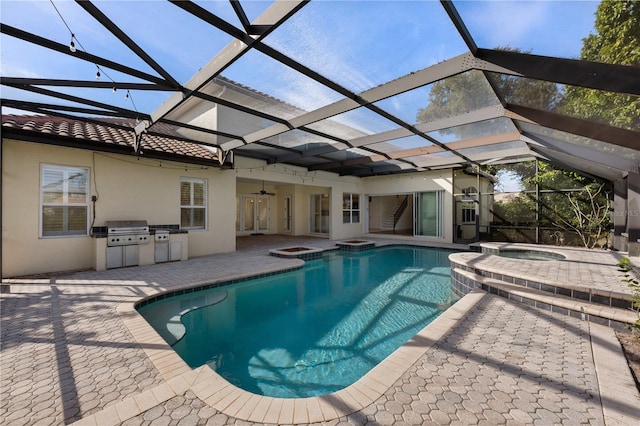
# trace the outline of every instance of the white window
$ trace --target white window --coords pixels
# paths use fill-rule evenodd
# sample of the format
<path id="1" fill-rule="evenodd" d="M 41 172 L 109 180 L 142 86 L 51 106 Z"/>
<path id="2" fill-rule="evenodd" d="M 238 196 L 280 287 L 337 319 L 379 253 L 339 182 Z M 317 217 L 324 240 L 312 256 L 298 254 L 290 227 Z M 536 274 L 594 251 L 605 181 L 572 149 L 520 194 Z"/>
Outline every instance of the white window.
<path id="1" fill-rule="evenodd" d="M 360 198 L 359 194 L 343 193 L 343 223 L 360 223 L 360 210 L 359 206 L 360 202 Z"/>
<path id="2" fill-rule="evenodd" d="M 475 224 L 476 220 L 476 208 L 474 204 L 475 203 L 466 203 L 462 205 L 462 220 L 463 224 Z"/>
<path id="3" fill-rule="evenodd" d="M 206 193 L 206 180 L 194 178 L 181 178 L 180 186 L 181 208 L 181 228 L 190 229 L 206 229 L 207 206 Z"/>
<path id="4" fill-rule="evenodd" d="M 88 236 L 88 229 L 90 205 L 89 186 L 89 169 L 85 168 L 42 164 L 41 169 L 40 196 L 41 204 L 40 237 L 77 236 Z"/>

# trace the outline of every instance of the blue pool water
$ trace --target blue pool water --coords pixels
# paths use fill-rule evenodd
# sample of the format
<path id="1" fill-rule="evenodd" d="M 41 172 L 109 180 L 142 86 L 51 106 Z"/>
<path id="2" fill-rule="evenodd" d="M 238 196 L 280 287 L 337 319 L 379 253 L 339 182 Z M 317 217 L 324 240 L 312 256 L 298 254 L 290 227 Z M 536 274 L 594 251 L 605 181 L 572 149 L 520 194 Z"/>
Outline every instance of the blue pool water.
<path id="1" fill-rule="evenodd" d="M 353 383 L 438 316 L 458 299 L 450 288 L 450 272 L 448 256 L 452 251 L 406 246 L 396 246 L 360 252 L 332 252 L 317 260 L 308 261 L 303 269 L 194 293 L 171 297 L 142 307 L 138 310 L 174 348 L 179 355 L 193 368 L 208 363 L 222 376 L 235 385 L 253 393 L 276 397 L 293 398 L 316 396 L 334 392 Z"/>

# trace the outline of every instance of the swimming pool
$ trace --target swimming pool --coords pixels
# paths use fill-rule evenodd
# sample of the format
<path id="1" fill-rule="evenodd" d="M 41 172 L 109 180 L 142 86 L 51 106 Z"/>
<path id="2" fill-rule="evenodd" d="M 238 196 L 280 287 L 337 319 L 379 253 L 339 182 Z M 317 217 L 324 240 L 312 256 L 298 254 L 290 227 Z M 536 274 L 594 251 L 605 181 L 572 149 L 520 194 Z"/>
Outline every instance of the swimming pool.
<path id="1" fill-rule="evenodd" d="M 317 396 L 334 392 L 353 383 L 433 320 L 458 299 L 450 287 L 449 250 L 404 246 L 395 246 L 360 252 L 334 251 L 317 260 L 309 261 L 299 270 L 168 298 L 140 307 L 139 311 L 192 368 L 208 363 L 222 376 L 235 385 L 253 393 L 275 397 L 294 398 Z"/>

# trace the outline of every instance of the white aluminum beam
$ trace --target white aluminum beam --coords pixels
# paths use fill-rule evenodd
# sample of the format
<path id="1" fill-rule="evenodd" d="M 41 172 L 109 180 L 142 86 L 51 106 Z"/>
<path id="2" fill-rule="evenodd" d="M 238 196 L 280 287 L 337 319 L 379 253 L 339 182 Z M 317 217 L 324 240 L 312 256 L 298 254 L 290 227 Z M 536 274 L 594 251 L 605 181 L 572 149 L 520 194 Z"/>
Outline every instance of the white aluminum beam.
<path id="1" fill-rule="evenodd" d="M 324 164 L 319 165 L 314 167 L 314 170 L 334 169 L 338 168 L 365 164 L 386 161 L 390 159 L 399 160 L 409 157 L 415 157 L 445 152 L 445 149 L 436 145 L 429 146 L 404 150 L 400 150 L 378 155 L 364 156 L 352 159 Z M 520 135 L 517 131 L 505 133 L 447 143 L 447 147 L 456 150 L 511 142 L 519 140 Z M 459 163 L 461 159 L 456 156 L 451 156 L 452 163 Z M 495 152 L 492 152 L 487 159 L 496 157 Z M 530 149 L 527 154 L 532 155 Z"/>
<path id="2" fill-rule="evenodd" d="M 358 95 L 369 103 L 374 103 L 382 100 L 435 82 L 470 70 L 475 69 L 497 72 L 511 72 L 501 67 L 473 57 L 469 52 L 389 82 L 363 92 Z M 341 100 L 294 118 L 289 121 L 292 126 L 298 128 L 353 110 L 361 106 L 358 102 L 346 98 Z M 265 137 L 271 137 L 283 132 L 275 125 L 262 130 L 268 131 L 260 133 Z M 259 140 L 254 133 L 244 136 L 245 142 L 250 143 Z M 223 145 L 223 149 L 227 149 L 227 145 Z"/>
<path id="3" fill-rule="evenodd" d="M 496 157 L 525 157 L 530 158 L 533 154 L 529 148 L 516 148 L 514 149 L 507 149 L 499 150 L 467 156 L 474 161 L 480 163 L 484 161 L 490 160 Z M 459 164 L 459 159 L 453 156 L 449 157 L 444 157 L 440 159 L 428 159 L 424 161 L 413 161 L 417 165 L 426 168 L 431 168 Z"/>
<path id="4" fill-rule="evenodd" d="M 511 142 L 519 140 L 520 135 L 517 131 L 482 137 L 451 142 L 446 144 L 450 149 L 456 150 L 465 149 Z M 427 155 L 446 151 L 444 149 L 436 145 L 431 146 L 402 150 L 386 153 L 386 154 L 393 159 L 400 159 L 408 157 L 412 157 L 422 155 Z"/>
<path id="5" fill-rule="evenodd" d="M 415 125 L 418 130 L 424 133 L 428 133 L 434 131 L 488 120 L 503 117 L 505 110 L 501 105 L 497 105 L 479 109 L 471 112 L 460 114 L 454 116 Z M 388 131 L 366 136 L 348 141 L 354 147 L 369 145 L 382 142 L 387 142 L 391 140 L 398 139 L 414 135 L 410 130 L 402 128 L 396 128 Z"/>
<path id="6" fill-rule="evenodd" d="M 189 80 L 184 86 L 187 90 L 196 91 L 201 89 L 225 68 L 243 54 L 251 47 L 245 43 L 236 39 L 231 42 L 218 54 L 196 73 Z M 298 7 L 305 1 L 282 0 L 276 0 L 255 20 L 254 25 L 269 26 L 276 25 Z M 172 96 L 151 114 L 153 122 L 158 121 L 191 96 L 190 94 L 177 93 Z M 196 100 L 196 102 L 202 102 L 202 100 Z"/>

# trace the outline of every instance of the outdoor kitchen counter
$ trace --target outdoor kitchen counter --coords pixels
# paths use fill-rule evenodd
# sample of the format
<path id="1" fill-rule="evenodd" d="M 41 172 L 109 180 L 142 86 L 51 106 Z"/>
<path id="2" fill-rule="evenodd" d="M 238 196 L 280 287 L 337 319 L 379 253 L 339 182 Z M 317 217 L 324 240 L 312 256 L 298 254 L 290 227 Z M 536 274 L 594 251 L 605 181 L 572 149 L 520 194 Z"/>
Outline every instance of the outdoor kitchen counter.
<path id="1" fill-rule="evenodd" d="M 153 239 L 157 229 L 159 231 L 169 232 L 169 242 L 175 244 L 179 243 L 181 246 L 181 255 L 180 260 L 188 260 L 188 230 L 165 228 L 158 228 L 150 227 L 149 233 L 152 237 L 149 243 L 139 245 L 139 266 L 146 265 L 155 264 L 155 245 Z M 96 271 L 107 270 L 107 234 L 106 227 L 104 230 L 99 227 L 95 227 L 92 234 L 94 242 L 93 247 L 94 268 Z"/>

